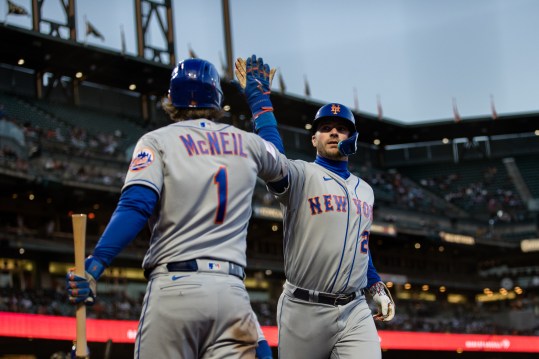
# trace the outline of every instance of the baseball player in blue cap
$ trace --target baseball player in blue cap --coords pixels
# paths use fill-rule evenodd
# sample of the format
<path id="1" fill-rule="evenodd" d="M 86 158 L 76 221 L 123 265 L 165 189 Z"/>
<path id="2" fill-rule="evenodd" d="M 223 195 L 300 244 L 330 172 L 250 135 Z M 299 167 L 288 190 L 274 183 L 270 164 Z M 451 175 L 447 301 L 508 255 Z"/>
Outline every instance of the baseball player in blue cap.
<path id="1" fill-rule="evenodd" d="M 395 306 L 389 291 L 381 280 L 373 264 L 369 247 L 370 230 L 373 219 L 374 196 L 372 188 L 362 179 L 348 171 L 348 157 L 357 151 L 357 134 L 354 116 L 346 106 L 338 103 L 329 103 L 319 109 L 312 123 L 312 144 L 317 152 L 315 161 L 288 160 L 288 175 L 279 181 L 269 181 L 268 188 L 279 200 L 283 211 L 284 255 L 286 281 L 277 307 L 277 320 L 279 328 L 279 359 L 381 358 L 381 347 L 374 320 L 390 321 L 395 315 Z M 236 63 L 236 74 L 241 84 L 245 84 L 245 94 L 255 122 L 255 131 L 262 137 L 274 143 L 279 150 L 284 148 L 277 129 L 270 96 L 270 88 L 273 72 L 263 60 L 254 55 L 246 60 L 239 59 Z M 380 311 L 373 316 L 365 298 L 366 293 L 370 294 Z"/>
<path id="2" fill-rule="evenodd" d="M 130 243 L 148 222 L 151 230 L 150 243 L 142 264 L 148 283 L 135 344 L 134 358 L 182 358 L 186 359 L 211 358 L 254 358 L 258 339 L 257 323 L 243 280 L 245 276 L 247 227 L 252 211 L 251 204 L 257 176 L 266 181 L 279 181 L 288 171 L 287 165 L 273 145 L 256 135 L 216 121 L 223 115 L 220 78 L 213 64 L 201 59 L 187 59 L 179 63 L 172 72 L 168 100 L 162 104 L 174 123 L 143 135 L 136 145 L 117 207 L 93 252 L 85 261 L 85 277 L 70 272 L 66 275 L 70 302 L 92 304 L 96 297 L 96 282 L 120 251 Z M 262 339 L 265 358 L 269 348 Z"/>

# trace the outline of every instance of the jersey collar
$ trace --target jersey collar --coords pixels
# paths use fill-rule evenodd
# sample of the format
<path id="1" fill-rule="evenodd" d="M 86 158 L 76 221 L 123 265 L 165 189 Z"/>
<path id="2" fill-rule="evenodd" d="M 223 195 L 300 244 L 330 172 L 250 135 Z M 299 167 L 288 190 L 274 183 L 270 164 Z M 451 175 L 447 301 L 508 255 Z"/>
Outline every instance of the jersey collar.
<path id="1" fill-rule="evenodd" d="M 340 161 L 328 159 L 317 155 L 314 162 L 319 165 L 327 169 L 336 174 L 342 178 L 346 180 L 350 175 L 348 168 L 348 161 Z"/>

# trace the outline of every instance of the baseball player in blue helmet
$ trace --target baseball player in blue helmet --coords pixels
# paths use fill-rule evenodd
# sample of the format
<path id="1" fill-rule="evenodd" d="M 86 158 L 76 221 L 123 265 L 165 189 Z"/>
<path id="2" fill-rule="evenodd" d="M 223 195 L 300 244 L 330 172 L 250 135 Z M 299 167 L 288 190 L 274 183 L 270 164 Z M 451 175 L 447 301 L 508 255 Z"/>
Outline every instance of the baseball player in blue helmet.
<path id="1" fill-rule="evenodd" d="M 389 291 L 381 280 L 374 266 L 369 248 L 370 229 L 373 219 L 374 196 L 372 188 L 362 179 L 348 171 L 348 159 L 357 149 L 357 134 L 354 116 L 346 106 L 338 103 L 329 103 L 319 109 L 313 121 L 311 142 L 317 153 L 314 162 L 288 160 L 288 175 L 279 181 L 269 181 L 268 188 L 279 200 L 283 211 L 284 257 L 286 281 L 277 307 L 277 318 L 279 329 L 279 359 L 381 358 L 381 347 L 374 320 L 390 321 L 395 315 L 395 306 Z M 236 63 L 236 73 L 241 83 L 245 82 L 245 94 L 255 122 L 255 131 L 282 150 L 283 144 L 275 125 L 276 121 L 270 99 L 271 68 L 254 55 L 245 61 Z M 368 292 L 379 308 L 379 312 L 373 315 L 365 299 Z"/>
<path id="2" fill-rule="evenodd" d="M 269 348 L 257 331 L 257 323 L 243 280 L 245 276 L 247 225 L 252 212 L 251 205 L 257 176 L 268 182 L 280 181 L 288 171 L 287 164 L 273 145 L 256 135 L 219 122 L 223 97 L 218 73 L 212 63 L 199 59 L 187 59 L 179 63 L 172 73 L 168 97 L 162 104 L 174 123 L 145 134 L 137 142 L 117 207 L 93 252 L 85 261 L 85 276 L 77 276 L 71 271 L 66 275 L 68 296 L 71 302 L 92 305 L 96 298 L 96 282 L 113 260 L 137 235 L 145 225 L 150 224 L 151 238 L 142 265 L 148 282 L 135 344 L 134 358 L 182 358 L 187 359 L 210 358 L 254 358 L 258 340 L 266 358 Z"/>

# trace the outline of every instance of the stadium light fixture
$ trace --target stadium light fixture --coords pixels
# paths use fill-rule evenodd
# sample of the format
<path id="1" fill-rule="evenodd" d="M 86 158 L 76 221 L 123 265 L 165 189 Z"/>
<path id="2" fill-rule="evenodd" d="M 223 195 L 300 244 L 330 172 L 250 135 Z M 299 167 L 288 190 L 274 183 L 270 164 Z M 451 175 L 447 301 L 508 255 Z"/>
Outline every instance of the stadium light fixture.
<path id="1" fill-rule="evenodd" d="M 411 288 L 411 284 L 409 283 L 405 283 L 404 288 L 406 290 L 410 290 Z"/>
<path id="2" fill-rule="evenodd" d="M 532 239 L 525 239 L 520 242 L 521 251 L 524 252 L 530 252 L 539 251 L 539 238 L 536 238 Z"/>
<path id="3" fill-rule="evenodd" d="M 440 238 L 444 241 L 452 243 L 468 245 L 475 245 L 475 240 L 473 237 L 465 235 L 452 233 L 449 233 L 441 231 L 439 234 Z"/>

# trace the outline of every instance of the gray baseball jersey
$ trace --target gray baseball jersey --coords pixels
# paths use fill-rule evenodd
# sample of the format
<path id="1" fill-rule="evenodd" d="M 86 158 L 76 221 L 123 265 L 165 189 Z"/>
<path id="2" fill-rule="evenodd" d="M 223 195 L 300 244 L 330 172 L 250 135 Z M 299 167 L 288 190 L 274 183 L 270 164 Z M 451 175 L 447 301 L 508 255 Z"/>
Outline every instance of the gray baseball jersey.
<path id="1" fill-rule="evenodd" d="M 210 258 L 226 260 L 246 266 L 246 238 L 248 222 L 252 213 L 251 203 L 257 176 L 268 182 L 278 179 L 286 172 L 286 162 L 282 161 L 273 145 L 257 136 L 228 125 L 205 120 L 191 120 L 173 124 L 146 134 L 137 143 L 131 165 L 126 177 L 124 188 L 134 184 L 148 186 L 160 194 L 157 210 L 150 220 L 152 235 L 150 245 L 143 262 L 143 268 L 151 268 L 159 264 L 201 258 Z"/>
<path id="2" fill-rule="evenodd" d="M 367 272 L 369 261 L 369 232 L 373 218 L 374 197 L 372 188 L 363 180 L 352 174 L 346 180 L 320 165 L 299 161 L 289 161 L 289 187 L 281 194 L 276 194 L 281 203 L 284 219 L 284 253 L 286 282 L 278 304 L 277 315 L 279 330 L 279 355 L 280 359 L 381 358 L 379 339 L 372 315 L 361 289 L 367 286 Z M 317 298 L 323 293 L 338 294 L 357 294 L 355 299 L 343 305 L 319 303 Z M 297 288 L 309 291 L 309 301 L 296 297 Z"/>
<path id="3" fill-rule="evenodd" d="M 373 210 L 374 196 L 372 188 L 364 181 L 353 174 L 346 180 L 318 164 L 299 161 L 290 161 L 289 189 L 278 197 L 283 207 L 284 225 L 284 249 L 285 271 L 287 280 L 295 286 L 328 293 L 351 293 L 367 286 L 368 250 L 369 231 L 373 218 Z"/>
<path id="4" fill-rule="evenodd" d="M 254 359 L 258 336 L 255 319 L 243 280 L 230 271 L 234 265 L 246 266 L 246 234 L 251 212 L 252 197 L 257 176 L 266 181 L 279 180 L 287 170 L 287 164 L 278 154 L 274 146 L 255 135 L 228 125 L 201 119 L 175 123 L 144 135 L 137 144 L 124 186 L 139 185 L 150 187 L 160 195 L 150 222 L 152 236 L 143 263 L 144 269 L 152 268 L 144 300 L 135 347 L 135 358 L 219 358 Z M 182 267 L 169 270 L 168 264 L 185 261 L 196 262 L 198 271 L 192 271 Z"/>

